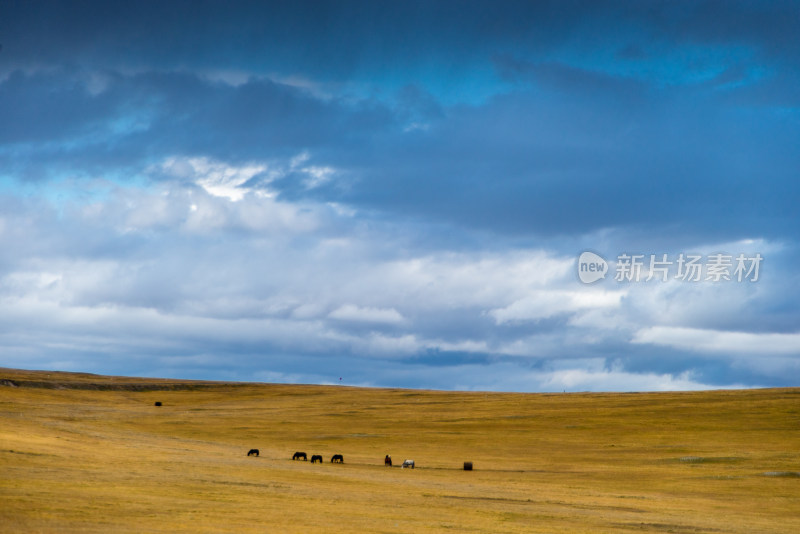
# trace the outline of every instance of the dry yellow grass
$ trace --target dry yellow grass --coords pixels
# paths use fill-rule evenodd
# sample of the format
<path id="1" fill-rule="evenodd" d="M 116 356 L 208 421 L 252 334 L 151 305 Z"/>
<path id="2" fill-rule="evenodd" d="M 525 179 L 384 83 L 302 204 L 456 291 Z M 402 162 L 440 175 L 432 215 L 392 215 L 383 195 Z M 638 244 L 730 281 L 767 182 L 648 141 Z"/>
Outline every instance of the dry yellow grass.
<path id="1" fill-rule="evenodd" d="M 0 369 L 0 425 L 0 532 L 416 532 L 724 532 L 729 533 L 800 532 L 800 389 L 628 394 L 495 394 L 256 384 L 237 385 L 107 377 Z M 416 460 L 416 470 L 383 467 L 383 456 L 389 452 L 397 466 L 406 457 Z M 290 460 L 296 450 L 325 456 L 323 465 Z M 333 453 L 344 454 L 343 466 L 329 463 Z M 246 457 L 249 448 L 260 448 L 261 457 Z M 476 470 L 463 472 L 463 461 L 473 461 Z"/>

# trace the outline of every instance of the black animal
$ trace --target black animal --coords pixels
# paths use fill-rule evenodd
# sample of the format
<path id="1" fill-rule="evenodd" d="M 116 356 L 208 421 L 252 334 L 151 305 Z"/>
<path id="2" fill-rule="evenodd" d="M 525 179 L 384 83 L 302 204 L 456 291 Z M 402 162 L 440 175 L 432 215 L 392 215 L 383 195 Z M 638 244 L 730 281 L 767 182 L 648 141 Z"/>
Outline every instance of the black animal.
<path id="1" fill-rule="evenodd" d="M 313 463 L 317 462 L 321 463 L 323 462 L 323 458 L 322 455 L 312 455 L 311 459 L 311 463 Z"/>
<path id="2" fill-rule="evenodd" d="M 305 461 L 307 461 L 307 456 L 305 452 L 295 452 L 292 459 L 295 460 L 301 459 Z"/>
<path id="3" fill-rule="evenodd" d="M 331 459 L 331 463 L 343 463 L 343 456 L 340 454 L 334 454 Z"/>
<path id="4" fill-rule="evenodd" d="M 389 466 L 390 467 L 392 466 L 392 462 L 391 457 L 387 454 L 385 458 L 385 466 Z"/>
<path id="5" fill-rule="evenodd" d="M 156 401 L 154 405 L 157 407 L 158 407 L 162 406 L 162 402 L 158 401 Z"/>
<path id="6" fill-rule="evenodd" d="M 252 449 L 248 451 L 247 456 L 249 456 L 254 455 L 258 457 L 259 455 L 259 450 L 257 449 Z"/>

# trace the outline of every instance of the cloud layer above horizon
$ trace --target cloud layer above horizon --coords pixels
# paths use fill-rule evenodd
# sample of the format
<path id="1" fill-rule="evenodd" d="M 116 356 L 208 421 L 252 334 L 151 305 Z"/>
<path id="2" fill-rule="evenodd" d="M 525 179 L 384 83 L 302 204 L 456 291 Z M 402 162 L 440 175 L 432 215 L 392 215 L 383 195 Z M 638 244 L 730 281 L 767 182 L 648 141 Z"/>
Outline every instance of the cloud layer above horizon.
<path id="1" fill-rule="evenodd" d="M 384 2 L 198 3 L 20 2 L 0 7 L 0 366 L 191 378 L 514 391 L 651 390 L 800 385 L 800 220 L 800 11 L 793 2 L 507 2 Z M 704 271 L 698 281 L 679 279 L 677 259 L 696 254 L 707 264 L 718 254 L 731 258 L 730 281 Z M 588 249 L 609 261 L 609 274 L 591 285 L 580 283 L 577 258 Z M 737 280 L 734 270 L 737 255 L 763 258 L 757 280 Z M 642 256 L 641 280 L 617 280 L 623 254 Z M 651 257 L 670 261 L 666 281 L 650 264 Z"/>

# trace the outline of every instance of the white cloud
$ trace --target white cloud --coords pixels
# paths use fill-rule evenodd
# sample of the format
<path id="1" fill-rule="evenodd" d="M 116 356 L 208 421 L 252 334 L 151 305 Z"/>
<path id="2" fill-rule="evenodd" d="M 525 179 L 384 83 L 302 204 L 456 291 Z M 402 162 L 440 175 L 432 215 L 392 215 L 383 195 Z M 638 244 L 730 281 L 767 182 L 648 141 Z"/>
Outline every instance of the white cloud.
<path id="1" fill-rule="evenodd" d="M 637 373 L 605 368 L 610 346 L 629 362 L 650 351 L 649 343 L 709 354 L 772 354 L 772 358 L 727 358 L 740 376 L 779 377 L 796 367 L 800 334 L 748 334 L 713 327 L 755 315 L 770 280 L 752 284 L 618 284 L 609 280 L 590 288 L 575 280 L 575 256 L 534 247 L 525 249 L 502 246 L 449 249 L 420 244 L 411 230 L 343 204 L 285 201 L 261 185 L 252 189 L 245 185 L 247 177 L 263 170 L 268 185 L 271 174 L 290 169 L 302 176 L 312 156 L 303 152 L 291 160 L 239 166 L 204 158 L 171 158 L 161 166 L 169 179 L 125 188 L 107 181 L 102 194 L 58 206 L 21 203 L 3 217 L 0 246 L 9 253 L 0 264 L 0 346 L 6 362 L 57 362 L 64 368 L 81 369 L 103 355 L 123 367 L 129 359 L 144 368 L 235 376 L 244 368 L 293 381 L 325 381 L 331 377 L 293 364 L 272 370 L 275 357 L 367 360 L 376 374 L 359 378 L 361 382 L 388 386 L 406 369 L 423 367 L 438 387 L 528 390 L 694 389 L 711 385 L 680 370 L 666 373 L 662 364 Z M 458 365 L 460 359 L 495 362 L 491 365 Z M 441 357 L 446 367 L 415 364 Z M 410 373 L 405 384 L 424 383 Z"/>
<path id="2" fill-rule="evenodd" d="M 371 333 L 366 339 L 363 347 L 359 347 L 360 343 L 356 344 L 356 346 L 363 349 L 362 354 L 370 356 L 377 355 L 388 357 L 405 356 L 411 355 L 417 353 L 420 349 L 420 344 L 415 335 L 408 334 L 399 336 L 388 336 L 376 333 Z"/>
<path id="3" fill-rule="evenodd" d="M 309 176 L 303 182 L 306 189 L 312 189 L 320 186 L 330 181 L 331 177 L 335 174 L 335 169 L 330 167 L 310 166 L 301 170 Z"/>
<path id="4" fill-rule="evenodd" d="M 172 157 L 165 160 L 161 166 L 163 171 L 179 178 L 190 179 L 207 191 L 211 195 L 226 198 L 232 201 L 240 201 L 249 190 L 241 187 L 256 175 L 266 172 L 268 168 L 266 164 L 250 164 L 242 166 L 234 166 L 204 157 L 189 158 L 185 157 Z"/>
<path id="5" fill-rule="evenodd" d="M 696 381 L 693 377 L 691 372 L 685 372 L 678 375 L 653 373 L 635 373 L 616 370 L 593 371 L 581 368 L 574 368 L 547 373 L 539 376 L 540 388 L 544 390 L 553 390 L 558 391 L 559 388 L 570 391 L 657 391 L 700 390 L 715 389 L 712 385 Z"/>
<path id="6" fill-rule="evenodd" d="M 800 355 L 800 333 L 755 333 L 713 330 L 679 327 L 656 326 L 639 329 L 635 334 L 631 342 L 641 344 L 654 344 L 674 347 L 679 349 L 703 352 L 759 355 L 760 354 L 791 354 Z"/>
<path id="7" fill-rule="evenodd" d="M 597 368 L 592 364 L 586 366 L 585 362 L 566 360 L 564 369 L 544 370 L 530 370 L 512 363 L 500 362 L 490 365 L 464 365 L 447 368 L 448 379 L 454 384 L 454 389 L 469 390 L 567 392 L 600 391 L 626 392 L 631 391 L 683 391 L 717 389 L 721 388 L 732 389 L 744 387 L 739 384 L 714 385 L 698 380 L 691 371 L 675 374 L 651 372 L 634 373 L 618 369 Z M 429 371 L 417 370 L 424 373 Z"/>
<path id="8" fill-rule="evenodd" d="M 395 324 L 402 323 L 404 319 L 402 315 L 393 308 L 383 308 L 361 307 L 351 304 L 345 304 L 329 314 L 329 318 L 346 321 L 374 323 Z"/>
<path id="9" fill-rule="evenodd" d="M 497 324 L 501 324 L 518 321 L 526 321 L 544 319 L 558 314 L 588 309 L 614 308 L 619 306 L 621 300 L 625 295 L 626 291 L 607 291 L 586 289 L 573 291 L 563 290 L 539 290 L 503 308 L 493 309 L 487 313 L 495 319 Z"/>

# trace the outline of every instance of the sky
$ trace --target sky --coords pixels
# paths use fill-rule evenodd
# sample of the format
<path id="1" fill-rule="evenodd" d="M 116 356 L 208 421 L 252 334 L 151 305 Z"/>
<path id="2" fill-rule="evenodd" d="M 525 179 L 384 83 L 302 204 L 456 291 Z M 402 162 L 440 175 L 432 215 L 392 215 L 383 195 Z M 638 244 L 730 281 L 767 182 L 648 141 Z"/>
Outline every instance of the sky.
<path id="1" fill-rule="evenodd" d="M 200 2 L 0 1 L 0 366 L 153 377 L 493 391 L 645 391 L 800 386 L 800 2 L 654 1 Z"/>

